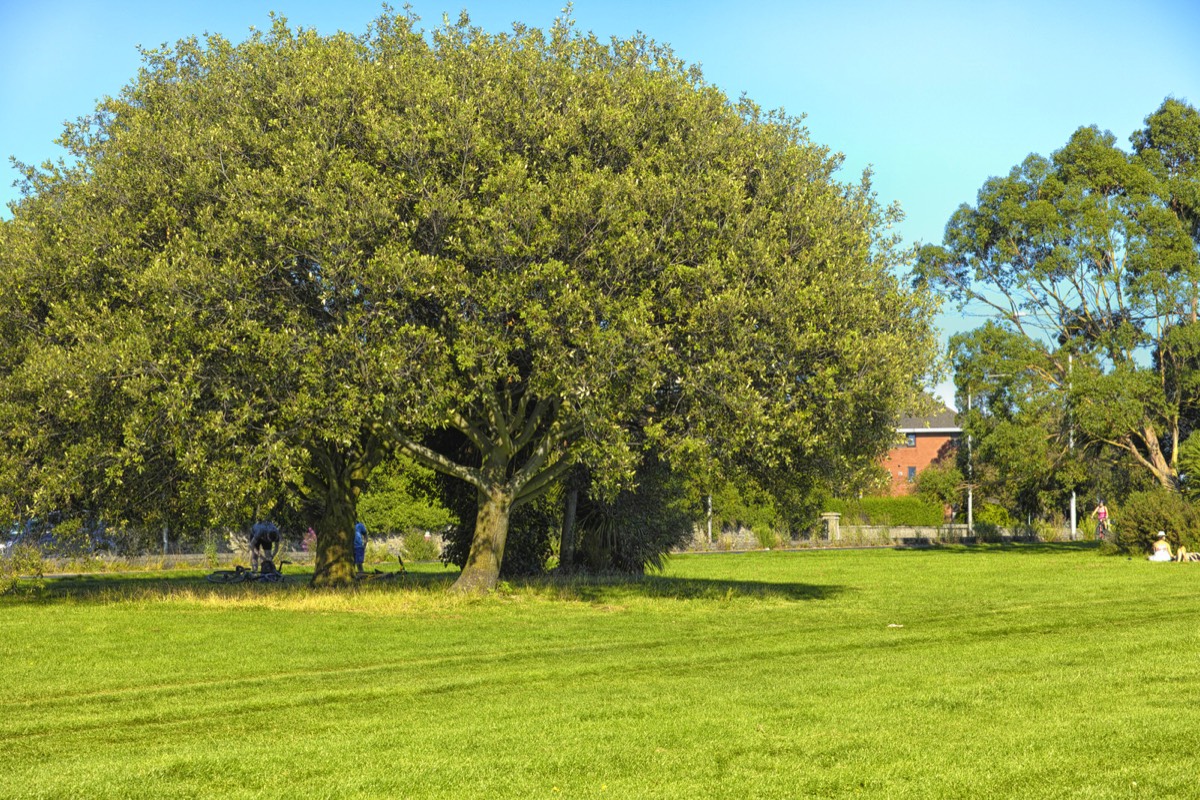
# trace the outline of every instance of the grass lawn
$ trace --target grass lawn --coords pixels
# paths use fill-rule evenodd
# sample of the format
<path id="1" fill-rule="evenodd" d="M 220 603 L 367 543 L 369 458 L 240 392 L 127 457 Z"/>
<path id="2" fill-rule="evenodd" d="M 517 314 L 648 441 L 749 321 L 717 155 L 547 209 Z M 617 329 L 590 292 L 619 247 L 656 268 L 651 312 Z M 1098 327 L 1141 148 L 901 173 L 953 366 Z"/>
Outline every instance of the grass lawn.
<path id="1" fill-rule="evenodd" d="M 1068 544 L 960 549 L 779 552 L 675 557 L 662 575 L 639 581 L 520 584 L 471 602 L 441 592 L 451 576 L 435 565 L 402 581 L 378 581 L 345 593 L 313 592 L 302 585 L 213 587 L 187 572 L 56 580 L 38 597 L 0 597 L 0 797 L 441 797 L 452 798 L 929 797 L 1200 797 L 1200 565 L 1150 564 Z"/>

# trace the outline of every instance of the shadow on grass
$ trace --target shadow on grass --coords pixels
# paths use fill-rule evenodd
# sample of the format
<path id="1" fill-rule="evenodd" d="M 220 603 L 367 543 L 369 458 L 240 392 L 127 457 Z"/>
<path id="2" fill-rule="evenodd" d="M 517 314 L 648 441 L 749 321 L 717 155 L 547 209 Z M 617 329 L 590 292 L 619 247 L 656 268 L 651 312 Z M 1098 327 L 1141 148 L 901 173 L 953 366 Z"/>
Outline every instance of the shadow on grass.
<path id="1" fill-rule="evenodd" d="M 254 582 L 219 584 L 206 580 L 211 570 L 155 570 L 120 572 L 50 575 L 40 579 L 24 578 L 10 594 L 0 596 L 0 604 L 43 604 L 63 601 L 104 603 L 128 599 L 165 598 L 199 590 L 235 594 L 269 594 L 274 592 L 323 591 L 311 589 L 312 567 L 284 569 L 285 580 L 280 583 Z M 404 587 L 433 591 L 448 587 L 458 575 L 457 570 L 449 572 L 370 573 L 343 591 L 376 590 L 385 587 Z"/>
<path id="2" fill-rule="evenodd" d="M 1093 542 L 1077 541 L 1075 542 L 1030 542 L 986 543 L 966 545 L 936 545 L 920 548 L 905 547 L 897 549 L 919 549 L 933 553 L 975 555 L 1037 555 L 1068 554 L 1086 552 L 1100 554 L 1102 542 Z"/>
<path id="3" fill-rule="evenodd" d="M 241 595 L 321 591 L 370 592 L 415 591 L 434 593 L 447 591 L 458 575 L 458 570 L 373 574 L 345 589 L 313 590 L 309 585 L 312 569 L 289 571 L 283 583 L 212 584 L 206 580 L 207 571 L 156 571 L 51 576 L 38 581 L 24 581 L 24 586 L 0 599 L 0 605 L 72 603 L 107 603 L 138 599 L 168 598 L 201 591 Z M 561 576 L 549 575 L 501 581 L 497 595 L 530 595 L 556 599 L 603 603 L 637 598 L 726 601 L 738 598 L 793 601 L 827 600 L 848 590 L 843 586 L 784 582 L 772 582 L 610 574 Z"/>
<path id="4" fill-rule="evenodd" d="M 561 580 L 562 587 L 585 601 L 598 602 L 635 596 L 659 599 L 698 600 L 728 600 L 736 598 L 767 599 L 794 601 L 810 601 L 830 599 L 847 591 L 846 587 L 835 585 L 821 585 L 787 582 L 781 583 L 754 581 L 667 577 L 663 576 L 629 576 L 617 577 L 597 576 Z"/>

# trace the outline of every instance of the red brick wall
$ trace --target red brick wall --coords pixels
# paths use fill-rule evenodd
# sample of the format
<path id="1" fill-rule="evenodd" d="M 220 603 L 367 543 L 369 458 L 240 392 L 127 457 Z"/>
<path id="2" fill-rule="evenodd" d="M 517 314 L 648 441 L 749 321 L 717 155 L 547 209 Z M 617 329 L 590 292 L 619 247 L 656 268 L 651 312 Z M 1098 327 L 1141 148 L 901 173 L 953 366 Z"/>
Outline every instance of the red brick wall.
<path id="1" fill-rule="evenodd" d="M 909 467 L 915 467 L 918 474 L 942 455 L 948 455 L 954 447 L 951 435 L 946 433 L 932 433 L 920 432 L 915 434 L 915 447 L 910 447 L 903 444 L 895 448 L 884 458 L 883 465 L 890 472 L 891 482 L 891 492 L 892 496 L 907 495 L 914 490 L 915 482 L 910 482 L 908 478 Z"/>

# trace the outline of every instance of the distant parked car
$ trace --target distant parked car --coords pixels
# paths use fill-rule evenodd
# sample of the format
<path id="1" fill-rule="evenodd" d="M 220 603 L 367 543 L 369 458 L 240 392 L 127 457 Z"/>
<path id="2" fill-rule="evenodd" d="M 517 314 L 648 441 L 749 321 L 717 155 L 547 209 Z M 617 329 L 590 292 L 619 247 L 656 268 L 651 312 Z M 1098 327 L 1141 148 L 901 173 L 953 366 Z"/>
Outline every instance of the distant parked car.
<path id="1" fill-rule="evenodd" d="M 32 519 L 12 524 L 0 538 L 0 555 L 8 553 L 19 543 L 35 547 L 44 554 L 114 552 L 119 545 L 103 521 L 89 521 L 81 525 L 73 520 L 64 520 L 60 513 L 52 512 L 46 519 Z M 65 528 L 59 527 L 66 524 Z"/>
<path id="2" fill-rule="evenodd" d="M 23 526 L 19 524 L 12 524 L 4 533 L 2 538 L 0 538 L 0 556 L 7 555 L 13 546 L 20 540 L 23 530 Z"/>

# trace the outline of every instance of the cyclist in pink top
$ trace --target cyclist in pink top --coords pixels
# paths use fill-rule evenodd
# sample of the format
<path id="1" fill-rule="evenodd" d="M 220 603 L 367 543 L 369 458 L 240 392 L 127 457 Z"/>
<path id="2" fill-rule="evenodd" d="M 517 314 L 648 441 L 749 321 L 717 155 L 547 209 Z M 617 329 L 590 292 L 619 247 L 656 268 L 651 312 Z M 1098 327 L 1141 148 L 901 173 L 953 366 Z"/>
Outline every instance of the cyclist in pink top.
<path id="1" fill-rule="evenodd" d="M 1108 519 L 1109 513 L 1104 501 L 1101 499 L 1090 516 L 1097 518 L 1097 536 L 1101 539 L 1105 539 L 1109 529 Z"/>

